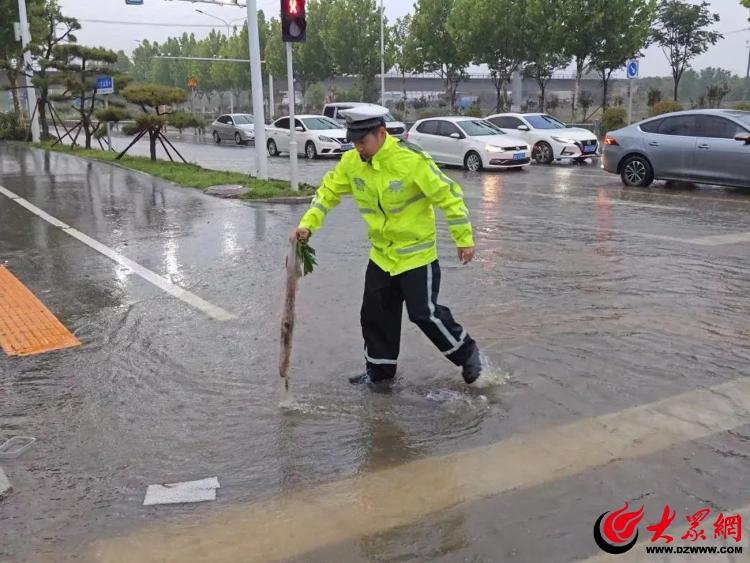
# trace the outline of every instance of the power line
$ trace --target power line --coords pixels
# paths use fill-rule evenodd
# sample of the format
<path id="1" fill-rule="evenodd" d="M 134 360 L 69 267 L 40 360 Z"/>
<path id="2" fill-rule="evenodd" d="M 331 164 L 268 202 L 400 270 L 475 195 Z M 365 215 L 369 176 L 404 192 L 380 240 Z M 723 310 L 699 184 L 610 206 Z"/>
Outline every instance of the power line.
<path id="1" fill-rule="evenodd" d="M 174 27 L 184 27 L 207 28 L 214 28 L 221 27 L 217 24 L 192 24 L 178 23 L 156 22 L 145 22 L 123 21 L 110 20 L 90 19 L 77 19 L 79 22 L 124 25 L 149 26 Z"/>

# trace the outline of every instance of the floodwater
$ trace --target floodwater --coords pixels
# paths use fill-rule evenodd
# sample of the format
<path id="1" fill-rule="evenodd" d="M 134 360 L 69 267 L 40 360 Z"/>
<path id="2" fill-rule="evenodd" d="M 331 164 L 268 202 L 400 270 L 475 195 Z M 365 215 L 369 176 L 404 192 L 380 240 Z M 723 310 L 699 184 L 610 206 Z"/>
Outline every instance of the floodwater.
<path id="1" fill-rule="evenodd" d="M 277 394 L 278 340 L 284 287 L 286 239 L 305 206 L 223 201 L 109 166 L 0 144 L 0 185 L 172 283 L 236 315 L 223 323 L 209 317 L 0 195 L 0 259 L 81 339 L 82 347 L 19 359 L 0 356 L 0 442 L 14 435 L 36 436 L 37 444 L 16 460 L 0 461 L 15 490 L 0 502 L 0 560 L 423 561 L 571 561 L 599 554 L 590 532 L 596 516 L 627 501 L 644 503 L 658 517 L 665 502 L 682 509 L 739 509 L 750 504 L 746 462 L 750 457 L 750 411 L 744 386 L 750 367 L 750 192 L 709 187 L 625 189 L 595 166 L 557 165 L 507 173 L 445 171 L 463 186 L 475 229 L 477 260 L 460 267 L 441 218 L 439 239 L 443 280 L 441 299 L 480 344 L 496 375 L 497 386 L 479 391 L 466 389 L 458 373 L 405 318 L 398 380 L 385 390 L 351 386 L 346 379 L 363 368 L 359 310 L 368 248 L 363 224 L 350 200 L 343 202 L 312 241 L 319 263 L 314 273 L 300 281 L 288 404 L 280 407 Z M 222 483 L 214 503 L 141 507 L 147 485 L 214 477 Z M 334 162 L 303 164 L 303 179 L 315 182 Z M 700 393 L 709 388 L 735 400 L 716 404 Z M 253 148 L 225 148 L 247 159 Z"/>

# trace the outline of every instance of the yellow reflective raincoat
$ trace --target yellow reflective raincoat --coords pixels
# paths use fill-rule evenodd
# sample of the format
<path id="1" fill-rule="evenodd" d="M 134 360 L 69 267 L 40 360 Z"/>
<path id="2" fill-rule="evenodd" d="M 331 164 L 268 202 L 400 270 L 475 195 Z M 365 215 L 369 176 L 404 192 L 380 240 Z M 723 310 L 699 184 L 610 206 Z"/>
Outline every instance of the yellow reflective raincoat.
<path id="1" fill-rule="evenodd" d="M 369 162 L 364 162 L 355 149 L 346 152 L 337 166 L 325 176 L 308 210 L 301 219 L 298 227 L 308 229 L 313 233 L 322 226 L 327 214 L 339 204 L 343 195 L 352 195 L 368 228 L 368 237 L 371 243 L 370 259 L 382 269 L 393 276 L 429 264 L 437 259 L 435 216 L 433 204 L 444 210 L 452 238 L 458 248 L 474 246 L 471 226 L 461 187 L 442 172 L 428 155 L 412 145 L 394 138 L 388 135 L 382 147 Z"/>

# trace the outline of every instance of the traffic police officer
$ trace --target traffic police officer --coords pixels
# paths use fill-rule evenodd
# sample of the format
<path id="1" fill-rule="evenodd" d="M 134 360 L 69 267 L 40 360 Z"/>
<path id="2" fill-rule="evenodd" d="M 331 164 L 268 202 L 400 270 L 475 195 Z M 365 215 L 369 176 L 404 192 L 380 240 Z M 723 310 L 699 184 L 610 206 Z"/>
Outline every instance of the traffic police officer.
<path id="1" fill-rule="evenodd" d="M 292 233 L 292 239 L 306 240 L 322 225 L 329 212 L 339 204 L 343 195 L 352 195 L 362 217 L 367 225 L 371 245 L 361 312 L 361 323 L 365 346 L 366 372 L 349 379 L 353 383 L 388 381 L 395 376 L 400 345 L 402 311 L 404 302 L 409 317 L 451 362 L 462 367 L 462 376 L 467 383 L 479 386 L 486 384 L 476 343 L 454 319 L 449 309 L 437 303 L 441 275 L 437 252 L 434 204 L 443 210 L 461 262 L 467 265 L 475 256 L 472 229 L 460 186 L 441 172 L 430 157 L 416 147 L 389 135 L 385 128 L 385 109 L 376 106 L 345 110 L 348 138 L 357 149 L 346 152 L 337 166 L 325 176 L 308 210 Z"/>

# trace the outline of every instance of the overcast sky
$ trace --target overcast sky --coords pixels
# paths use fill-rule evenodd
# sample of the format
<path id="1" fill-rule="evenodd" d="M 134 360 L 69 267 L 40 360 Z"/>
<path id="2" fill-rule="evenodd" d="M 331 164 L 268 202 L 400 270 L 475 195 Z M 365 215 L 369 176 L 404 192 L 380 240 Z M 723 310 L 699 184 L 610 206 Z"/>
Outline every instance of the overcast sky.
<path id="1" fill-rule="evenodd" d="M 78 34 L 79 41 L 87 45 L 102 46 L 116 50 L 121 49 L 130 54 L 137 45 L 137 39 L 147 39 L 162 42 L 168 37 L 178 35 L 185 31 L 194 33 L 199 38 L 209 33 L 212 26 L 225 31 L 226 27 L 222 22 L 196 12 L 197 8 L 231 22 L 246 16 L 246 8 L 227 7 L 176 0 L 144 0 L 144 6 L 127 6 L 124 0 L 61 0 L 64 13 L 77 18 L 81 21 L 83 28 Z M 750 26 L 747 19 L 750 12 L 739 4 L 739 0 L 712 0 L 713 10 L 720 14 L 721 21 L 716 28 L 725 34 L 725 38 L 694 62 L 694 68 L 699 69 L 708 66 L 716 66 L 728 69 L 740 75 L 745 76 L 748 57 L 747 42 L 750 38 L 750 31 L 734 32 Z M 641 63 L 641 76 L 670 75 L 669 66 L 659 47 L 650 47 Z M 392 21 L 412 10 L 413 2 L 409 0 L 384 0 L 386 16 Z M 257 0 L 258 8 L 264 10 L 268 17 L 278 16 L 280 0 Z M 137 22 L 133 25 L 121 23 L 104 23 L 90 20 L 108 20 L 120 22 Z"/>

